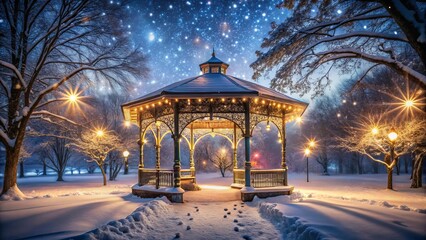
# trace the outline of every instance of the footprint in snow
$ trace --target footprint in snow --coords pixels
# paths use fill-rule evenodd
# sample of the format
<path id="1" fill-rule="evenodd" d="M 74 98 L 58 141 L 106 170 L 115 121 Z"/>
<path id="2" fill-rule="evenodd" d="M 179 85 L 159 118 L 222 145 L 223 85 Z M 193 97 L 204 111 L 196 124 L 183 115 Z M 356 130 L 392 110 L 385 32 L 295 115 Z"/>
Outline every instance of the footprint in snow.
<path id="1" fill-rule="evenodd" d="M 252 240 L 253 238 L 251 236 L 247 235 L 243 235 L 242 238 L 246 240 Z"/>
<path id="2" fill-rule="evenodd" d="M 241 223 L 236 224 L 241 227 L 245 226 L 245 224 Z"/>
<path id="3" fill-rule="evenodd" d="M 238 219 L 234 219 L 233 221 L 234 223 L 238 223 Z"/>
<path id="4" fill-rule="evenodd" d="M 190 216 L 190 213 L 187 213 L 187 216 Z"/>
<path id="5" fill-rule="evenodd" d="M 188 219 L 192 221 L 194 219 L 192 217 Z"/>
<path id="6" fill-rule="evenodd" d="M 190 230 L 192 228 L 189 226 L 187 226 L 187 230 Z"/>
<path id="7" fill-rule="evenodd" d="M 176 233 L 175 235 L 175 239 L 179 239 L 181 235 L 180 233 Z"/>
<path id="8" fill-rule="evenodd" d="M 178 225 L 183 225 L 183 223 L 184 222 L 180 221 L 179 220 Z"/>
<path id="9" fill-rule="evenodd" d="M 228 211 L 228 209 L 226 208 L 224 208 L 224 211 Z"/>
<path id="10" fill-rule="evenodd" d="M 239 228 L 238 227 L 234 227 L 234 231 L 238 232 L 239 230 Z"/>

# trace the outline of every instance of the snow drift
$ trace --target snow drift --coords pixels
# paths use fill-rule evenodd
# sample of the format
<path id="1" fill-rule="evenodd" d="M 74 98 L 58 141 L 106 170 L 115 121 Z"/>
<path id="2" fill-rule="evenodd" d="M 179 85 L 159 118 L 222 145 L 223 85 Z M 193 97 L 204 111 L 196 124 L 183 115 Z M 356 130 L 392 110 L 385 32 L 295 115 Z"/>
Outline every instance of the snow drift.
<path id="1" fill-rule="evenodd" d="M 169 212 L 169 208 L 170 202 L 164 197 L 151 201 L 143 205 L 138 208 L 130 215 L 123 219 L 110 221 L 110 222 L 98 228 L 76 237 L 69 238 L 67 239 L 84 240 L 89 240 L 100 239 L 107 240 L 130 239 L 139 238 L 144 235 L 145 231 L 153 228 L 152 223 L 152 219 L 160 216 Z"/>

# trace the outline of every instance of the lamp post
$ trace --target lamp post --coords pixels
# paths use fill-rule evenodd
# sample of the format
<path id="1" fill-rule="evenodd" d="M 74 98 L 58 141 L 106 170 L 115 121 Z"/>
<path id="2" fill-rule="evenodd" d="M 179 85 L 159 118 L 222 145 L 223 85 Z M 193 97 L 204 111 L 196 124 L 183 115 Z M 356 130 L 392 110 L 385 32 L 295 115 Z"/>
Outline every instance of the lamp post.
<path id="1" fill-rule="evenodd" d="M 311 150 L 308 148 L 307 147 L 304 151 L 306 158 L 307 175 L 307 182 L 309 182 L 309 157 L 308 159 L 310 152 L 311 154 Z"/>
<path id="2" fill-rule="evenodd" d="M 390 131 L 388 134 L 388 138 L 390 141 L 390 163 L 388 164 L 392 164 L 394 160 L 395 156 L 395 150 L 394 152 L 395 144 L 395 140 L 397 139 L 398 135 L 395 131 L 394 127 L 393 129 L 392 127 Z M 392 172 L 394 171 L 390 168 L 388 168 L 388 189 L 393 189 Z"/>
<path id="3" fill-rule="evenodd" d="M 123 153 L 125 167 L 124 170 L 124 175 L 127 175 L 129 170 L 128 163 L 128 161 L 129 151 L 125 150 Z"/>

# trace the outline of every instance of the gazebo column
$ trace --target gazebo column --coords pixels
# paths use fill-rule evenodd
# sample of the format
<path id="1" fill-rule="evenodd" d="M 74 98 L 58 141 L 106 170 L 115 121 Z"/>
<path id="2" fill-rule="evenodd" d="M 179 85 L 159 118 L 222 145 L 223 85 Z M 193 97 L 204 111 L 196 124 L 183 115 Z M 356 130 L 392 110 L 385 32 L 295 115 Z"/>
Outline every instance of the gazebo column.
<path id="1" fill-rule="evenodd" d="M 140 140 L 138 141 L 139 149 L 139 157 L 138 174 L 138 185 L 141 186 L 142 182 L 142 177 L 144 165 L 144 152 L 143 154 L 144 147 L 144 143 L 142 131 L 144 130 L 140 129 L 139 132 Z"/>
<path id="2" fill-rule="evenodd" d="M 155 146 L 156 154 L 156 189 L 160 188 L 159 187 L 160 179 L 160 155 L 161 145 L 160 140 L 161 142 L 160 127 L 159 125 L 156 121 L 156 142 Z"/>
<path id="3" fill-rule="evenodd" d="M 234 122 L 233 137 L 233 163 L 234 167 L 232 168 L 237 169 L 238 169 L 237 154 L 237 135 L 236 130 L 237 132 L 236 125 Z"/>
<path id="4" fill-rule="evenodd" d="M 288 185 L 288 168 L 286 162 L 286 126 L 285 117 L 285 113 L 283 110 L 281 133 L 281 154 L 282 152 L 281 168 L 285 170 L 283 174 L 284 174 L 284 178 L 283 185 L 286 186 Z"/>
<path id="5" fill-rule="evenodd" d="M 189 160 L 191 175 L 195 177 L 195 172 L 194 155 L 194 136 L 193 127 L 191 123 L 190 134 L 190 138 L 189 151 L 189 155 L 190 159 Z M 194 177 L 194 183 L 196 183 L 196 179 Z"/>
<path id="6" fill-rule="evenodd" d="M 174 141 L 174 163 L 173 167 L 174 177 L 174 188 L 180 188 L 181 184 L 181 176 L 180 169 L 181 171 L 180 146 L 180 142 L 179 121 L 179 110 L 178 103 L 174 103 L 174 133 L 173 137 Z"/>
<path id="7" fill-rule="evenodd" d="M 250 152 L 250 137 L 251 139 L 250 130 L 250 107 L 248 102 L 244 104 L 245 108 L 245 138 L 244 136 L 245 144 L 245 188 L 251 188 L 251 178 L 250 180 L 251 175 L 251 171 Z"/>

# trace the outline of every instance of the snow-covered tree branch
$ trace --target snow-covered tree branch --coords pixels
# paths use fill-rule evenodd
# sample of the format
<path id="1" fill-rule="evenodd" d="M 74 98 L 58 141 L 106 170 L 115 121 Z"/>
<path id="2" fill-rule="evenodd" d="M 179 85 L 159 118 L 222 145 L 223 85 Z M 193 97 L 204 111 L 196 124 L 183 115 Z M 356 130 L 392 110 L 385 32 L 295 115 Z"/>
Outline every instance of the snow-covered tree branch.
<path id="1" fill-rule="evenodd" d="M 271 86 L 282 91 L 288 90 L 302 94 L 313 91 L 314 96 L 323 94 L 325 87 L 329 86 L 333 78 L 329 73 L 345 74 L 359 70 L 359 75 L 363 76 L 368 73 L 371 67 L 383 66 L 393 69 L 400 74 L 421 87 L 426 88 L 425 68 L 426 64 L 426 32 L 425 8 L 419 6 L 425 4 L 414 0 L 400 1 L 350 1 L 346 0 L 332 1 L 318 1 L 314 3 L 309 3 L 302 1 L 284 0 L 278 7 L 291 9 L 291 15 L 281 24 L 272 23 L 272 29 L 264 40 L 261 46 L 265 51 L 257 53 L 258 59 L 250 65 L 254 70 L 253 78 L 258 79 L 262 76 L 267 76 L 272 70 L 276 71 L 272 77 Z M 401 57 L 402 53 L 408 53 L 408 57 Z"/>

